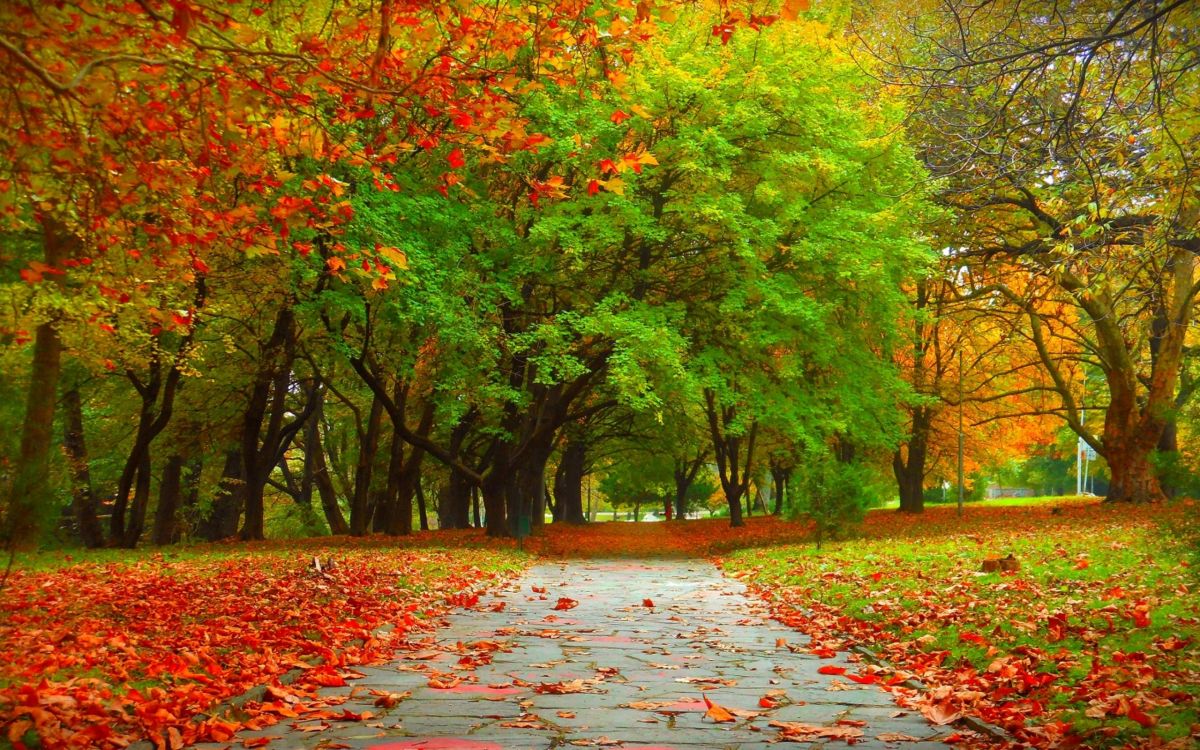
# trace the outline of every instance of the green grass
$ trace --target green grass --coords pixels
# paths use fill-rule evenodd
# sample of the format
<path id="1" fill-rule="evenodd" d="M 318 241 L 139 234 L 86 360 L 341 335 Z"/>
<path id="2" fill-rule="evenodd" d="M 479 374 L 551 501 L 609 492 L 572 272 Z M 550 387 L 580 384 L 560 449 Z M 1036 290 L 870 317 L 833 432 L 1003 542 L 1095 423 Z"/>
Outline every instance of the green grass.
<path id="1" fill-rule="evenodd" d="M 1070 723 L 1088 747 L 1115 747 L 1153 735 L 1186 743 L 1200 703 L 1200 598 L 1194 595 L 1197 573 L 1189 564 L 1195 531 L 1194 506 L 1182 504 L 1166 508 L 1117 508 L 1073 498 L 1015 498 L 971 504 L 965 519 L 959 522 L 953 507 L 932 507 L 923 518 L 909 519 L 884 510 L 869 515 L 862 538 L 830 544 L 820 551 L 809 545 L 737 552 L 725 563 L 793 604 L 813 611 L 814 628 L 828 627 L 885 649 L 889 644 L 908 643 L 921 654 L 944 653 L 945 674 L 922 675 L 936 683 L 960 663 L 974 667 L 986 682 L 998 659 L 1008 659 L 1029 672 L 1051 672 L 1058 676 L 1050 687 L 1001 697 L 995 719 L 1029 717 L 1034 724 L 1056 719 Z M 1115 701 L 1109 714 L 1099 719 L 1086 716 L 1090 700 L 1104 701 L 1124 697 L 1158 720 L 1152 731 L 1116 714 L 1123 711 Z M 1023 565 L 1017 574 L 980 573 L 981 559 L 1012 553 Z M 1135 611 L 1140 604 L 1148 607 L 1148 625 L 1138 628 Z M 1109 676 L 1085 682 L 1094 660 Z M 1173 637 L 1194 639 L 1179 650 L 1162 648 Z M 1067 627 L 1061 634 L 1052 626 L 1054 616 L 1066 616 Z M 1034 699 L 1049 707 L 1045 715 L 1035 716 Z"/>
<path id="2" fill-rule="evenodd" d="M 974 500 L 967 499 L 964 503 L 965 507 L 1020 507 L 1051 506 L 1072 503 L 1088 503 L 1095 502 L 1096 498 L 1089 496 L 1062 495 L 1057 496 L 1014 497 Z M 881 505 L 878 509 L 893 510 L 899 508 L 899 498 L 888 501 Z M 957 505 L 952 494 L 946 503 L 926 503 L 930 507 L 944 507 Z"/>

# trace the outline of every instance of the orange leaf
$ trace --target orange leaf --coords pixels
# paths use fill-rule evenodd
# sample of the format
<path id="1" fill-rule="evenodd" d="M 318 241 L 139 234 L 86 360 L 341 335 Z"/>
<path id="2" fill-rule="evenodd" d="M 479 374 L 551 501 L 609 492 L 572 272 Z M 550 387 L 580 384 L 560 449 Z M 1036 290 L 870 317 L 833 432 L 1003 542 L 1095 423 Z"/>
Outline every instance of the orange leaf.
<path id="1" fill-rule="evenodd" d="M 721 723 L 735 722 L 736 718 L 729 710 L 713 702 L 706 696 L 702 695 L 705 704 L 708 708 L 704 716 L 713 720 L 714 722 Z"/>

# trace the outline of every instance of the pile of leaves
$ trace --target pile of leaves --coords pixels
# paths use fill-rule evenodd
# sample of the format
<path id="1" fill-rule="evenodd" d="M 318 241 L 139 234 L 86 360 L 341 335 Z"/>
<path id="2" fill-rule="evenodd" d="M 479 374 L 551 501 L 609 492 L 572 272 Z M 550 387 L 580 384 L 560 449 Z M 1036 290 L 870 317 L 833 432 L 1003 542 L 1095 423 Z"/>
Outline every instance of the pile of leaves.
<path id="1" fill-rule="evenodd" d="M 971 508 L 961 520 L 951 508 L 935 508 L 916 518 L 881 512 L 870 514 L 859 539 L 816 550 L 810 546 L 737 553 L 722 563 L 771 603 L 775 618 L 812 636 L 812 649 L 827 654 L 856 645 L 867 645 L 904 677 L 916 676 L 929 690 L 900 699 L 940 725 L 969 714 L 1000 726 L 1034 747 L 1193 747 L 1200 734 L 1200 599 L 1192 591 L 1199 583 L 1189 560 L 1189 538 L 1195 538 L 1195 504 L 1186 502 L 1137 510 L 1095 503 L 1032 508 Z M 982 560 L 1013 554 L 1020 570 L 983 573 Z M 850 677 L 886 684 L 895 678 L 872 668 Z"/>
<path id="2" fill-rule="evenodd" d="M 198 714 L 257 685 L 269 683 L 290 670 L 304 670 L 291 691 L 303 691 L 306 685 L 341 685 L 348 665 L 384 662 L 414 633 L 431 631 L 452 607 L 474 604 L 480 592 L 507 579 L 520 568 L 520 557 L 496 551 L 399 550 L 382 546 L 335 545 L 323 548 L 310 544 L 300 550 L 275 547 L 220 549 L 172 560 L 157 554 L 123 563 L 86 563 L 46 570 L 15 570 L 6 583 L 0 631 L 0 734 L 15 746 L 120 748 L 141 737 L 170 748 L 201 740 L 226 741 L 242 724 L 217 717 L 199 720 Z M 279 720 L 267 699 L 247 719 L 257 725 Z"/>

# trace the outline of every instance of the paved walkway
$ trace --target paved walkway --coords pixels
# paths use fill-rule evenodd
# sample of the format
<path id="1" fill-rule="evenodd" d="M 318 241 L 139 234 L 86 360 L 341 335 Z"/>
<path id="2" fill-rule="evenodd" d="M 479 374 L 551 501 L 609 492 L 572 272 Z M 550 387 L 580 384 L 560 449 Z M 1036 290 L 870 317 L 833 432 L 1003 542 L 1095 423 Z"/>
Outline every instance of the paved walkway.
<path id="1" fill-rule="evenodd" d="M 808 747 L 845 747 L 847 737 L 859 748 L 946 748 L 938 739 L 952 734 L 951 727 L 933 727 L 918 714 L 902 711 L 880 688 L 817 672 L 820 667 L 845 667 L 851 675 L 861 668 L 839 656 L 823 659 L 802 651 L 792 653 L 780 639 L 798 647 L 809 639 L 768 619 L 764 606 L 705 561 L 543 563 L 535 566 L 510 589 L 480 602 L 479 609 L 453 616 L 448 627 L 389 665 L 359 669 L 364 676 L 345 687 L 323 689 L 322 694 L 352 696 L 334 710 L 373 714 L 362 721 L 287 721 L 265 730 L 239 733 L 238 740 L 272 737 L 271 748 L 374 748 L 378 750 L 539 750 L 578 747 L 676 748 L 680 750 L 768 748 L 782 739 Z M 732 712 L 723 723 L 706 716 L 704 697 Z"/>

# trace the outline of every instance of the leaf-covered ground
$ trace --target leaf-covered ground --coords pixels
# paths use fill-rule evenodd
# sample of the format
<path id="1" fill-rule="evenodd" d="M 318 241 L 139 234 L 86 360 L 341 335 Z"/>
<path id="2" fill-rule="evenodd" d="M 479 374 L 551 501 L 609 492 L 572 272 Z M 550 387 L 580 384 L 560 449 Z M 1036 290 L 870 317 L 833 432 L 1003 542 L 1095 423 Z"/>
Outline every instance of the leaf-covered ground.
<path id="1" fill-rule="evenodd" d="M 961 521 L 949 507 L 934 508 L 918 518 L 880 511 L 869 515 L 859 539 L 827 545 L 819 552 L 811 545 L 739 552 L 725 560 L 726 570 L 747 582 L 772 603 L 776 618 L 809 634 L 818 646 L 838 650 L 853 644 L 865 645 L 932 688 L 914 707 L 937 719 L 964 713 L 996 723 L 1035 747 L 1194 747 L 1200 734 L 1200 600 L 1195 562 L 1195 503 L 1150 508 L 1068 503 L 1056 508 L 970 508 Z M 981 573 L 982 560 L 1013 554 L 1021 565 L 1017 572 Z"/>
<path id="2" fill-rule="evenodd" d="M 216 547 L 174 555 L 139 555 L 127 562 L 90 562 L 64 566 L 42 557 L 28 568 L 13 571 L 6 582 L 0 632 L 0 746 L 117 748 L 147 736 L 172 749 L 197 740 L 227 740 L 240 725 L 223 719 L 203 719 L 202 711 L 299 667 L 304 671 L 292 694 L 308 685 L 339 684 L 349 666 L 386 661 L 401 641 L 435 627 L 439 616 L 518 571 L 524 559 L 504 550 L 402 550 L 382 544 L 302 544 L 285 547 Z M 283 718 L 291 709 L 268 700 L 244 721 L 257 726 Z"/>

